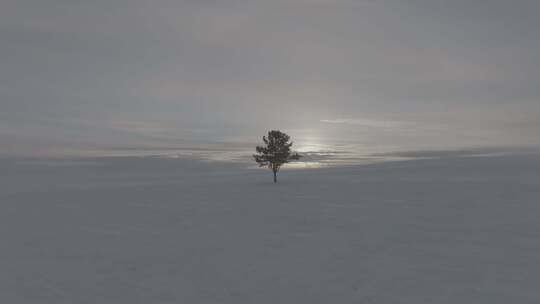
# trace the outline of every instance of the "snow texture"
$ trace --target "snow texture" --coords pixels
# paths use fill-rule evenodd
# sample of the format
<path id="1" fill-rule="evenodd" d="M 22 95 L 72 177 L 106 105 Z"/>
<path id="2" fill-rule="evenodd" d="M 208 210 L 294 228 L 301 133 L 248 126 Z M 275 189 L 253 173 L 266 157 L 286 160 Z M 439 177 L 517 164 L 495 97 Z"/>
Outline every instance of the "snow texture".
<path id="1" fill-rule="evenodd" d="M 351 167 L 281 171 L 278 184 L 273 184 L 270 170 L 248 169 L 244 165 L 157 158 L 110 158 L 79 160 L 0 160 L 0 303 L 102 304 L 195 303 L 453 303 L 540 303 L 540 155 L 503 156 L 449 157 Z"/>

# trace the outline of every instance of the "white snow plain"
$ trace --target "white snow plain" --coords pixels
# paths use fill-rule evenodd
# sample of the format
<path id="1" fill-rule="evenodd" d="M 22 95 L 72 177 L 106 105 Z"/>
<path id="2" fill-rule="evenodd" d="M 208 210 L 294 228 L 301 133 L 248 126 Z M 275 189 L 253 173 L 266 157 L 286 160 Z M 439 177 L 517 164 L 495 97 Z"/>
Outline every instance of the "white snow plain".
<path id="1" fill-rule="evenodd" d="M 281 171 L 278 184 L 273 184 L 270 171 L 249 169 L 244 165 L 176 159 L 126 157 L 47 161 L 3 159 L 0 165 L 0 303 L 102 304 L 195 303 L 453 303 L 540 303 L 540 154 L 473 157 L 449 157 L 348 167 Z"/>

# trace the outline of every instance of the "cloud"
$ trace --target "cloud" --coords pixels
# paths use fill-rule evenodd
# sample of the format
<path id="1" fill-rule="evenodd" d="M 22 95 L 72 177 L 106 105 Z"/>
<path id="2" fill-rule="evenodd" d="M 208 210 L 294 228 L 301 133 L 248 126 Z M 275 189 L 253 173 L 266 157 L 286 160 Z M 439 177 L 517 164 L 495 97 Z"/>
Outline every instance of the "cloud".
<path id="1" fill-rule="evenodd" d="M 0 67 L 0 146 L 24 152 L 54 143 L 55 147 L 88 147 L 169 145 L 224 141 L 241 136 L 251 138 L 268 129 L 309 130 L 296 136 L 302 142 L 309 136 L 339 138 L 358 142 L 372 140 L 372 145 L 388 143 L 436 145 L 452 142 L 456 145 L 482 142 L 527 144 L 538 143 L 539 118 L 540 41 L 536 39 L 540 24 L 536 15 L 540 2 L 529 0 L 493 0 L 488 11 L 479 1 L 379 0 L 281 0 L 269 1 L 225 0 L 221 1 L 121 0 L 113 1 L 5 0 L 0 3 Z M 509 105 L 502 110 L 496 105 Z"/>

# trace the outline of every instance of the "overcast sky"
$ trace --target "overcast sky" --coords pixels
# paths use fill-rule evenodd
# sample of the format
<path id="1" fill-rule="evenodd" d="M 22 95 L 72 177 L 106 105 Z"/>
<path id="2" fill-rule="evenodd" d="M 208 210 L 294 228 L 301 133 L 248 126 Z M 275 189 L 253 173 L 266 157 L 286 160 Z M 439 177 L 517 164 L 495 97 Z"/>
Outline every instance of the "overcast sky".
<path id="1" fill-rule="evenodd" d="M 0 154 L 37 155 L 104 149 L 133 148 L 201 147 L 207 144 L 230 146 L 252 144 L 268 129 L 279 129 L 289 132 L 303 148 L 342 142 L 399 149 L 439 149 L 481 146 L 523 146 L 540 144 L 540 1 L 532 0 L 149 0 L 1 0 L 0 8 Z"/>

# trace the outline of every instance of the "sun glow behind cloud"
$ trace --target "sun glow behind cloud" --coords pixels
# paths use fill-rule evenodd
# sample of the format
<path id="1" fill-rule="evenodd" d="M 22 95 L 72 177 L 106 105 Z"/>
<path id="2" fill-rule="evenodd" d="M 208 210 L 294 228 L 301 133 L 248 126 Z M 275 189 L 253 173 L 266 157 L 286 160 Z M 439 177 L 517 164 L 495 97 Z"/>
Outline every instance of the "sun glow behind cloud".
<path id="1" fill-rule="evenodd" d="M 321 152 L 327 150 L 328 150 L 328 146 L 312 142 L 307 142 L 300 144 L 295 148 L 294 149 L 295 151 L 303 153 L 310 152 Z"/>
<path id="2" fill-rule="evenodd" d="M 323 119 L 319 121 L 323 123 L 334 124 L 342 124 L 355 125 L 367 127 L 384 128 L 389 128 L 402 127 L 407 124 L 403 122 L 384 120 L 364 119 L 342 118 L 336 119 Z"/>

